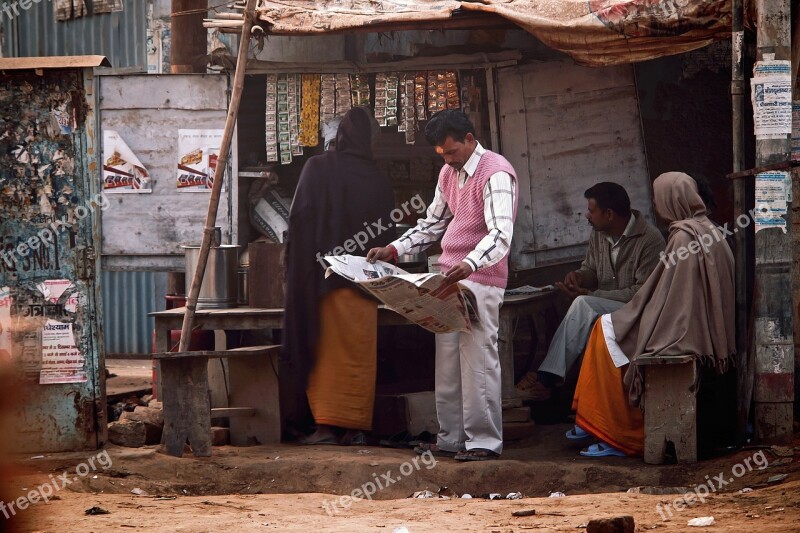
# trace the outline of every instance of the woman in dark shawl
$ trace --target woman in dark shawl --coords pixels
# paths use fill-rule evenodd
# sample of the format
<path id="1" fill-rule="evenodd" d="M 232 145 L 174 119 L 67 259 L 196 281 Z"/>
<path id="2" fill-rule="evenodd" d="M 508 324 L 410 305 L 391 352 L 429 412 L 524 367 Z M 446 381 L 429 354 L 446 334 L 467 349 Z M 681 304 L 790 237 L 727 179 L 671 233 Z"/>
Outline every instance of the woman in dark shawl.
<path id="1" fill-rule="evenodd" d="M 338 430 L 367 431 L 371 429 L 377 362 L 377 304 L 351 283 L 338 276 L 324 277 L 325 268 L 321 259 L 325 255 L 349 253 L 362 256 L 372 247 L 388 245 L 394 238 L 394 227 L 390 218 L 394 203 L 391 183 L 375 162 L 371 147 L 373 137 L 379 128 L 373 117 L 364 108 L 353 108 L 344 116 L 338 130 L 335 149 L 309 159 L 303 168 L 290 212 L 286 268 L 286 297 L 280 371 L 281 385 L 281 407 L 287 425 L 301 425 L 304 413 L 306 392 L 318 431 L 308 439 L 308 443 L 336 443 Z"/>
<path id="2" fill-rule="evenodd" d="M 693 355 L 702 363 L 725 372 L 735 351 L 734 260 L 723 234 L 707 217 L 707 207 L 698 192 L 697 183 L 687 174 L 671 172 L 659 176 L 653 183 L 655 211 L 669 226 L 669 237 L 666 249 L 657 267 L 631 301 L 616 312 L 602 316 L 596 322 L 586 348 L 572 407 L 577 411 L 574 435 L 590 434 L 602 441 L 581 452 L 585 456 L 638 455 L 643 453 L 644 438 L 642 414 L 639 407 L 643 389 L 642 376 L 638 366 L 630 363 L 642 356 Z"/>

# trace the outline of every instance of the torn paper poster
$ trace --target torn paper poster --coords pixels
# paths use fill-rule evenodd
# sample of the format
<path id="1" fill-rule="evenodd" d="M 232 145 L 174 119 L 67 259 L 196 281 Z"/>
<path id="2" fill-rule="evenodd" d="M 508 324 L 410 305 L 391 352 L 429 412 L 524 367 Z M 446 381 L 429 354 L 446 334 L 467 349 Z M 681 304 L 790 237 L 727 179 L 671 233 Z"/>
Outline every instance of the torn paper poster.
<path id="1" fill-rule="evenodd" d="M 753 77 L 751 81 L 751 94 L 754 113 L 754 123 L 756 139 L 781 139 L 792 133 L 792 103 L 791 62 L 787 60 L 770 60 L 757 62 L 754 68 Z"/>
<path id="2" fill-rule="evenodd" d="M 65 279 L 61 279 L 57 280 L 45 280 L 44 282 L 37 284 L 37 288 L 48 302 L 53 303 L 57 303 L 64 292 L 73 286 L 72 281 Z"/>
<path id="3" fill-rule="evenodd" d="M 123 7 L 122 0 L 93 0 L 92 5 L 94 15 L 101 14 L 123 11 Z"/>
<path id="4" fill-rule="evenodd" d="M 787 213 L 787 183 L 792 184 L 788 172 L 775 171 L 756 174 L 755 191 L 755 206 L 754 215 L 756 232 L 766 228 L 777 227 L 781 228 L 784 233 L 786 232 L 786 221 L 784 217 Z M 792 186 L 788 186 L 789 192 Z"/>
<path id="5" fill-rule="evenodd" d="M 55 16 L 57 21 L 64 21 L 85 16 L 88 12 L 86 5 L 85 0 L 55 0 L 54 7 Z"/>
<path id="6" fill-rule="evenodd" d="M 794 101 L 792 104 L 792 126 L 791 149 L 791 161 L 800 161 L 800 101 Z"/>
<path id="7" fill-rule="evenodd" d="M 42 360 L 39 383 L 44 384 L 73 383 L 86 382 L 87 378 L 84 368 L 85 360 L 75 343 L 72 324 L 48 319 L 41 332 Z"/>
<path id="8" fill-rule="evenodd" d="M 11 318 L 10 313 L 12 301 L 9 287 L 2 287 L 0 290 L 0 364 L 10 361 L 13 353 L 13 342 Z"/>
<path id="9" fill-rule="evenodd" d="M 210 191 L 213 185 L 223 133 L 222 129 L 210 130 L 202 130 L 180 129 L 178 143 L 177 180 L 177 187 L 179 191 L 184 192 Z"/>
<path id="10" fill-rule="evenodd" d="M 22 345 L 19 358 L 15 363 L 15 366 L 26 374 L 34 375 L 38 375 L 41 370 L 42 357 L 41 337 L 41 329 L 24 333 L 22 337 Z"/>
<path id="11" fill-rule="evenodd" d="M 77 311 L 78 306 L 82 307 L 86 304 L 86 299 L 84 294 L 79 292 L 74 292 L 70 294 L 64 303 L 64 308 L 67 312 L 74 313 Z"/>
<path id="12" fill-rule="evenodd" d="M 68 135 L 72 133 L 75 129 L 75 123 L 72 111 L 66 101 L 53 108 L 51 112 L 53 117 L 58 124 L 61 134 Z"/>
<path id="13" fill-rule="evenodd" d="M 50 310 L 57 311 L 59 307 L 51 307 L 60 303 L 63 294 L 68 290 L 75 287 L 70 280 L 62 279 L 60 280 L 45 280 L 44 282 L 37 284 L 37 288 L 42 294 L 49 305 L 45 307 L 41 306 L 30 306 Z M 72 292 L 62 304 L 65 311 L 75 313 L 78 306 L 84 300 L 83 295 L 77 292 Z M 34 313 L 29 316 L 44 316 L 40 313 Z M 48 313 L 47 316 L 53 316 Z"/>
<path id="14" fill-rule="evenodd" d="M 137 157 L 115 130 L 104 130 L 103 137 L 103 189 L 105 193 L 152 193 L 152 183 L 148 172 Z"/>

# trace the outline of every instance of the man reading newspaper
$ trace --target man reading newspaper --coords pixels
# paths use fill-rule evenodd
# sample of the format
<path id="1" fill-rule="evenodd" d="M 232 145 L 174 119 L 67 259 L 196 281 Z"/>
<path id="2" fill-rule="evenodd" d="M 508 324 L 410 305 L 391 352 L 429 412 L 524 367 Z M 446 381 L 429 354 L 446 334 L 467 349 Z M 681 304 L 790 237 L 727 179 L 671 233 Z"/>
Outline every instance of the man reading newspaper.
<path id="1" fill-rule="evenodd" d="M 436 335 L 435 392 L 440 429 L 436 444 L 419 446 L 415 452 L 454 456 L 457 461 L 495 460 L 502 452 L 501 376 L 498 348 L 499 311 L 508 277 L 508 256 L 516 211 L 516 174 L 510 163 L 500 155 L 484 149 L 476 139 L 474 126 L 462 111 L 446 110 L 435 114 L 425 128 L 426 138 L 445 162 L 439 176 L 434 198 L 424 218 L 419 220 L 416 226 L 388 246 L 371 249 L 366 257 L 369 261 L 393 259 L 402 254 L 422 251 L 440 238 L 443 252 L 439 261 L 446 278 L 440 291 L 446 290 L 446 286 L 460 282 L 475 295 L 480 322 L 473 324 L 471 333 L 460 331 Z"/>

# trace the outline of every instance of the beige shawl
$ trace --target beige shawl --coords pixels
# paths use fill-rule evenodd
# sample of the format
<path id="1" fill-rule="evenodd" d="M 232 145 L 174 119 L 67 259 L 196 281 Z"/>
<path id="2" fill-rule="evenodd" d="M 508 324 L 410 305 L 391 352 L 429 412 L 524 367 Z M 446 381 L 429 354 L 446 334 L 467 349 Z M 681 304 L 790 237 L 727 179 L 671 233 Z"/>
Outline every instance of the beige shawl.
<path id="1" fill-rule="evenodd" d="M 691 177 L 683 173 L 671 172 L 660 175 L 653 183 L 655 209 L 659 216 L 669 223 L 670 232 L 664 256 L 645 283 L 629 303 L 611 315 L 615 340 L 630 362 L 641 356 L 696 355 L 703 364 L 712 365 L 721 373 L 727 369 L 730 356 L 735 352 L 735 330 L 734 259 L 722 233 L 706 216 L 706 208 Z M 638 405 L 642 392 L 642 377 L 637 365 L 629 365 L 624 382 L 629 388 L 629 399 L 632 405 Z"/>

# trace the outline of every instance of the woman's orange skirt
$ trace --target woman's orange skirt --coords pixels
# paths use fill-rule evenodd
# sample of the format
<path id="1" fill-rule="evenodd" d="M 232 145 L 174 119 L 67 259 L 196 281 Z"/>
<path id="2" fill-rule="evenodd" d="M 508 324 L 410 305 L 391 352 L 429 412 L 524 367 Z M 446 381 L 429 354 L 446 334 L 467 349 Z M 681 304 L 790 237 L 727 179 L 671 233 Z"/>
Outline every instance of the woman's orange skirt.
<path id="1" fill-rule="evenodd" d="M 309 376 L 307 395 L 310 407 L 316 423 L 367 431 L 371 430 L 375 395 L 377 362 L 377 303 L 363 296 L 358 288 L 341 288 L 326 294 L 321 301 L 320 318 L 320 336 L 317 344 L 315 365 Z"/>
<path id="2" fill-rule="evenodd" d="M 644 441 L 643 416 L 640 409 L 630 406 L 627 393 L 623 381 L 625 367 L 616 368 L 607 347 L 600 318 L 595 323 L 586 348 L 572 406 L 576 413 L 576 425 L 612 446 L 630 455 L 643 455 Z"/>

